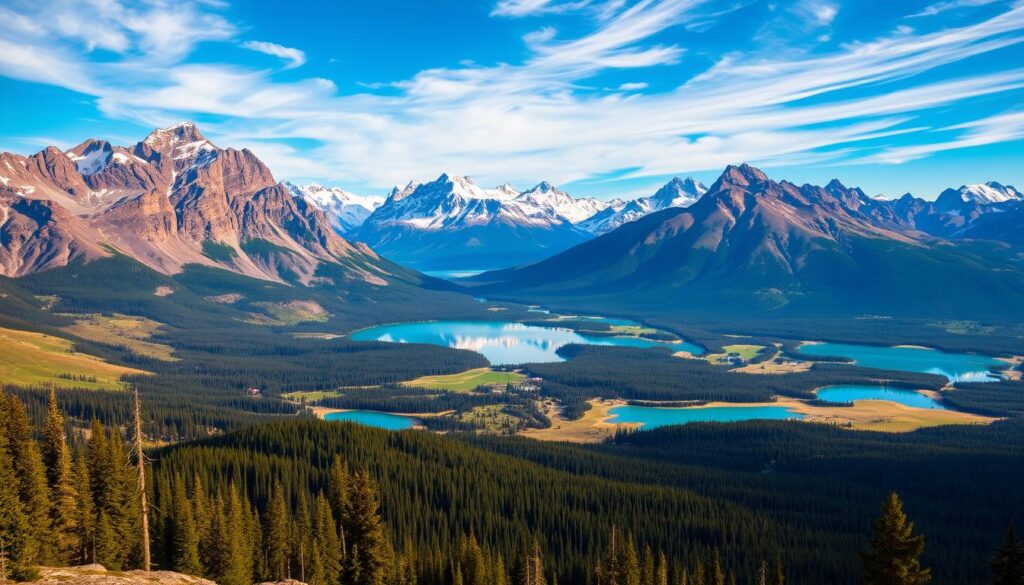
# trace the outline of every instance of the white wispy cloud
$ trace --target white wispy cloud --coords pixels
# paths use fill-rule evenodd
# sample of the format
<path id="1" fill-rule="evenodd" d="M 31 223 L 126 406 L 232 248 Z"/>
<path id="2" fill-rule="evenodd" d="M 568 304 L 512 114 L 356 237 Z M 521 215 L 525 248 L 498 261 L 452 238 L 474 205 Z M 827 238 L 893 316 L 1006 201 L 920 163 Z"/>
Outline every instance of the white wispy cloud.
<path id="1" fill-rule="evenodd" d="M 491 12 L 491 16 L 521 17 L 555 13 L 562 13 L 581 9 L 591 4 L 591 0 L 567 1 L 537 0 L 500 0 Z"/>
<path id="2" fill-rule="evenodd" d="M 306 54 L 301 50 L 266 41 L 246 41 L 239 45 L 243 48 L 273 56 L 283 59 L 289 62 L 286 68 L 290 69 L 298 67 L 302 65 L 306 62 Z"/>
<path id="3" fill-rule="evenodd" d="M 663 31 L 707 24 L 710 3 L 699 0 L 644 0 L 593 4 L 584 19 L 592 28 L 587 34 L 564 37 L 542 27 L 526 41 L 529 55 L 520 62 L 485 66 L 467 62 L 453 67 L 429 69 L 386 85 L 387 92 L 344 95 L 327 79 L 278 80 L 273 71 L 228 64 L 190 63 L 179 50 L 174 61 L 151 56 L 161 41 L 109 15 L 111 36 L 94 42 L 117 48 L 123 57 L 115 63 L 92 60 L 76 27 L 39 22 L 46 9 L 27 4 L 9 8 L 24 19 L 17 28 L 0 29 L 0 75 L 66 87 L 94 97 L 101 111 L 108 116 L 161 126 L 195 116 L 214 115 L 221 121 L 206 133 L 222 144 L 248 145 L 264 158 L 279 177 L 295 176 L 381 186 L 435 176 L 444 169 L 472 174 L 483 182 L 525 182 L 543 178 L 561 182 L 595 177 L 616 169 L 630 169 L 630 178 L 715 169 L 736 161 L 825 163 L 851 159 L 897 162 L 947 149 L 1019 138 L 1019 114 L 972 119 L 971 110 L 949 106 L 1024 89 L 1024 70 L 1008 64 L 1000 71 L 952 73 L 948 65 L 1024 42 L 1024 6 L 1015 5 L 988 19 L 919 33 L 908 28 L 827 50 L 778 52 L 763 47 L 727 53 L 697 75 L 680 79 L 674 88 L 651 90 L 643 73 L 687 60 L 689 53 L 682 37 L 667 45 Z M 611 69 L 629 73 L 629 83 L 595 89 L 590 79 Z M 921 119 L 940 107 L 958 117 L 938 131 Z M 820 28 L 834 24 L 836 12 L 810 11 L 807 16 Z M 205 40 L 234 40 L 234 29 L 222 28 L 212 37 L 191 37 L 192 46 Z M 219 19 L 206 5 L 192 4 L 193 18 Z M 300 151 L 287 144 L 295 138 L 320 144 Z M 905 146 L 885 149 L 885 138 L 897 135 Z M 549 2 L 533 3 L 534 11 L 552 7 Z"/>
<path id="4" fill-rule="evenodd" d="M 1006 0 L 944 0 L 930 5 L 926 7 L 918 13 L 911 14 L 906 18 L 915 18 L 936 15 L 953 10 L 964 8 L 984 6 L 998 2 L 1003 2 Z"/>

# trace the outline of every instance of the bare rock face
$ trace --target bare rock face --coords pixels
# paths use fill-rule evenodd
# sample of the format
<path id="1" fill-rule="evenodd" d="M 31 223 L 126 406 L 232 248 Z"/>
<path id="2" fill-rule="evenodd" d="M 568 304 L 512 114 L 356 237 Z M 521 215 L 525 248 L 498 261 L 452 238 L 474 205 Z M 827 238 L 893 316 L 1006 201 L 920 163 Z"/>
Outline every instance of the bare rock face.
<path id="1" fill-rule="evenodd" d="M 55 147 L 50 146 L 27 159 L 27 168 L 30 174 L 43 181 L 47 181 L 57 188 L 66 192 L 79 199 L 87 199 L 91 192 L 74 162 L 64 153 Z"/>
<path id="2" fill-rule="evenodd" d="M 41 578 L 34 582 L 38 585 L 66 585 L 70 583 L 86 585 L 216 585 L 214 581 L 167 571 L 141 571 L 111 572 L 106 570 L 102 565 L 93 564 L 76 567 L 51 568 L 45 567 L 40 568 Z"/>
<path id="3" fill-rule="evenodd" d="M 0 273 L 9 276 L 21 276 L 43 270 L 63 266 L 76 259 L 93 259 L 110 255 L 95 243 L 96 234 L 80 220 L 57 203 L 51 201 L 26 198 L 7 189 L 0 189 Z"/>
<path id="4" fill-rule="evenodd" d="M 270 170 L 251 150 L 221 149 L 204 137 L 192 122 L 154 131 L 129 149 L 91 138 L 65 153 L 53 147 L 29 157 L 0 152 L 0 239 L 0 275 L 17 276 L 64 265 L 78 258 L 89 260 L 107 255 L 106 244 L 163 273 L 174 274 L 190 263 L 216 266 L 258 278 L 307 284 L 313 282 L 320 263 L 333 263 L 345 267 L 345 277 L 385 286 L 389 275 L 379 258 L 365 246 L 353 246 L 335 233 L 326 214 L 276 182 Z M 229 252 L 207 256 L 208 244 L 231 248 Z"/>

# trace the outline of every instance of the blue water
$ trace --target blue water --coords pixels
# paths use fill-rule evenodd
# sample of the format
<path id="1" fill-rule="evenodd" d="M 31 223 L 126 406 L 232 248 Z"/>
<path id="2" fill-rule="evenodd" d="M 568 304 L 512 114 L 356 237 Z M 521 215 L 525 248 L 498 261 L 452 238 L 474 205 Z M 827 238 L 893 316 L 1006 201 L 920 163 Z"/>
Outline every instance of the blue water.
<path id="1" fill-rule="evenodd" d="M 485 272 L 485 270 L 462 269 L 448 270 L 424 270 L 422 273 L 429 276 L 448 280 L 471 277 Z"/>
<path id="2" fill-rule="evenodd" d="M 772 420 L 801 419 L 803 415 L 782 406 L 731 406 L 709 407 L 650 407 L 626 405 L 611 408 L 609 412 L 612 416 L 607 421 L 611 423 L 641 423 L 643 431 L 663 426 L 685 424 L 695 422 L 731 422 L 768 419 Z"/>
<path id="3" fill-rule="evenodd" d="M 600 345 L 642 348 L 663 347 L 690 352 L 696 355 L 704 352 L 700 347 L 685 342 L 673 343 L 630 337 L 607 337 L 582 335 L 566 328 L 526 325 L 520 323 L 492 321 L 441 321 L 385 325 L 355 332 L 350 336 L 357 341 L 375 341 L 430 344 L 475 351 L 483 355 L 493 365 L 565 361 L 555 351 L 568 344 Z"/>
<path id="4" fill-rule="evenodd" d="M 802 345 L 798 351 L 809 356 L 833 356 L 851 359 L 857 366 L 890 370 L 935 374 L 944 376 L 952 382 L 983 382 L 998 381 L 999 377 L 991 372 L 991 368 L 1003 363 L 991 357 L 974 354 L 954 354 L 932 349 L 899 347 L 890 347 L 832 343 L 819 343 Z"/>
<path id="5" fill-rule="evenodd" d="M 333 412 L 325 415 L 324 419 L 328 421 L 349 421 L 369 426 L 392 430 L 410 429 L 420 421 L 412 417 L 397 415 L 375 411 L 355 410 L 342 412 Z"/>
<path id="6" fill-rule="evenodd" d="M 911 390 L 875 386 L 859 385 L 838 385 L 825 387 L 818 390 L 816 394 L 819 399 L 827 402 L 844 403 L 860 400 L 881 400 L 895 402 L 909 407 L 946 410 L 943 406 L 931 398 L 918 392 Z"/>

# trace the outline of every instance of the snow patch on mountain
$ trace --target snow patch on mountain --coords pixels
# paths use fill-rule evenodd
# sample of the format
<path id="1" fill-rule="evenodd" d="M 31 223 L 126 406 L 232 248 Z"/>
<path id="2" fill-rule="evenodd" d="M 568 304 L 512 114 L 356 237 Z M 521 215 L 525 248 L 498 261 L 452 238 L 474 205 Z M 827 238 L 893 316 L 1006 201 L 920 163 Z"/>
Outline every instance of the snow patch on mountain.
<path id="1" fill-rule="evenodd" d="M 975 202 L 984 205 L 1007 202 L 1013 200 L 1024 200 L 1024 195 L 1012 186 L 1004 185 L 994 181 L 990 181 L 983 184 L 970 184 L 961 186 L 958 190 L 961 198 L 964 202 Z"/>
<path id="2" fill-rule="evenodd" d="M 630 222 L 635 221 L 651 213 L 670 208 L 687 207 L 697 201 L 708 189 L 701 182 L 691 178 L 682 179 L 675 177 L 653 195 L 624 202 L 613 203 L 606 208 L 579 224 L 580 227 L 596 235 L 604 234 Z"/>
<path id="3" fill-rule="evenodd" d="M 360 226 L 375 209 L 384 203 L 385 198 L 381 196 L 363 196 L 354 194 L 337 187 L 325 187 L 314 183 L 304 186 L 297 185 L 285 180 L 284 185 L 294 197 L 303 199 L 324 211 L 330 219 L 333 228 L 340 233 L 345 233 Z"/>

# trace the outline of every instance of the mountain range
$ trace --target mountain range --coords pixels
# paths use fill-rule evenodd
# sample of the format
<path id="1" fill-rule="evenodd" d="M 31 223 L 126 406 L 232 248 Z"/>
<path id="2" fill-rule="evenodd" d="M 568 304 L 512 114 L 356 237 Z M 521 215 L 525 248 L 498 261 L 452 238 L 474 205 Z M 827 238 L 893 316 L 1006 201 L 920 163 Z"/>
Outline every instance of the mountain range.
<path id="1" fill-rule="evenodd" d="M 485 190 L 468 178 L 443 174 L 437 180 L 425 183 L 412 182 L 402 188 L 396 187 L 386 199 L 351 236 L 396 261 L 420 269 L 469 268 L 494 268 L 537 261 L 589 239 L 590 234 L 574 225 L 574 221 L 587 217 L 602 206 L 599 201 L 587 199 L 576 200 L 545 182 L 521 193 L 507 185 Z"/>
<path id="2" fill-rule="evenodd" d="M 507 184 L 491 189 L 480 188 L 469 178 L 443 174 L 437 180 L 427 183 L 412 182 L 404 187 L 396 187 L 384 203 L 374 210 L 360 227 L 349 232 L 351 236 L 401 263 L 423 269 L 465 268 L 497 268 L 537 261 L 658 210 L 691 204 L 707 189 L 694 179 L 675 178 L 653 195 L 628 201 L 619 200 L 603 201 L 592 198 L 575 198 L 545 181 L 521 193 Z"/>
<path id="3" fill-rule="evenodd" d="M 130 147 L 91 138 L 65 152 L 53 146 L 30 156 L 0 152 L 0 275 L 14 277 L 119 254 L 166 274 L 178 274 L 190 265 L 209 266 L 264 280 L 310 285 L 357 281 L 380 287 L 398 279 L 420 282 L 418 275 L 386 258 L 423 270 L 453 268 L 499 269 L 466 281 L 488 295 L 507 294 L 526 299 L 601 299 L 653 308 L 742 306 L 785 311 L 792 307 L 874 311 L 900 306 L 910 312 L 959 314 L 965 307 L 1020 313 L 1024 280 L 1024 196 L 1016 188 L 993 182 L 945 190 L 934 202 L 907 195 L 887 201 L 833 180 L 823 187 L 772 180 L 751 165 L 729 166 L 709 189 L 693 179 L 674 179 L 653 195 L 627 202 L 574 198 L 545 181 L 522 193 L 507 184 L 485 190 L 468 178 L 443 174 L 436 181 L 398 186 L 385 198 L 360 197 L 337 188 L 277 182 L 269 168 L 247 149 L 219 148 L 204 137 L 193 123 L 158 129 Z M 927 290 L 943 290 L 943 295 L 923 295 Z"/>
<path id="4" fill-rule="evenodd" d="M 193 123 L 185 123 L 154 131 L 132 147 L 115 146 L 92 138 L 65 152 L 51 146 L 29 157 L 0 152 L 0 275 L 16 276 L 118 254 L 128 256 L 164 274 L 180 273 L 189 264 L 214 266 L 256 278 L 308 284 L 317 280 L 324 263 L 342 266 L 341 277 L 383 286 L 401 268 L 381 259 L 366 245 L 351 243 L 338 235 L 326 214 L 306 197 L 295 197 L 288 185 L 276 181 L 270 171 L 250 150 L 220 149 L 204 137 Z"/>
<path id="5" fill-rule="evenodd" d="M 996 241 L 1001 234 L 1021 231 L 1024 203 L 1014 188 L 1004 188 L 1002 201 L 981 204 L 973 194 L 988 191 L 967 186 L 933 203 L 907 196 L 891 201 L 876 199 L 834 180 L 824 187 L 771 180 L 761 171 L 748 165 L 729 166 L 705 194 L 691 206 L 656 212 L 531 266 L 486 273 L 471 279 L 483 294 L 556 302 L 586 299 L 592 304 L 640 307 L 652 313 L 684 308 L 702 310 L 817 310 L 824 314 L 842 311 L 936 315 L 1021 313 L 1024 269 L 1019 251 L 1006 242 Z"/>

